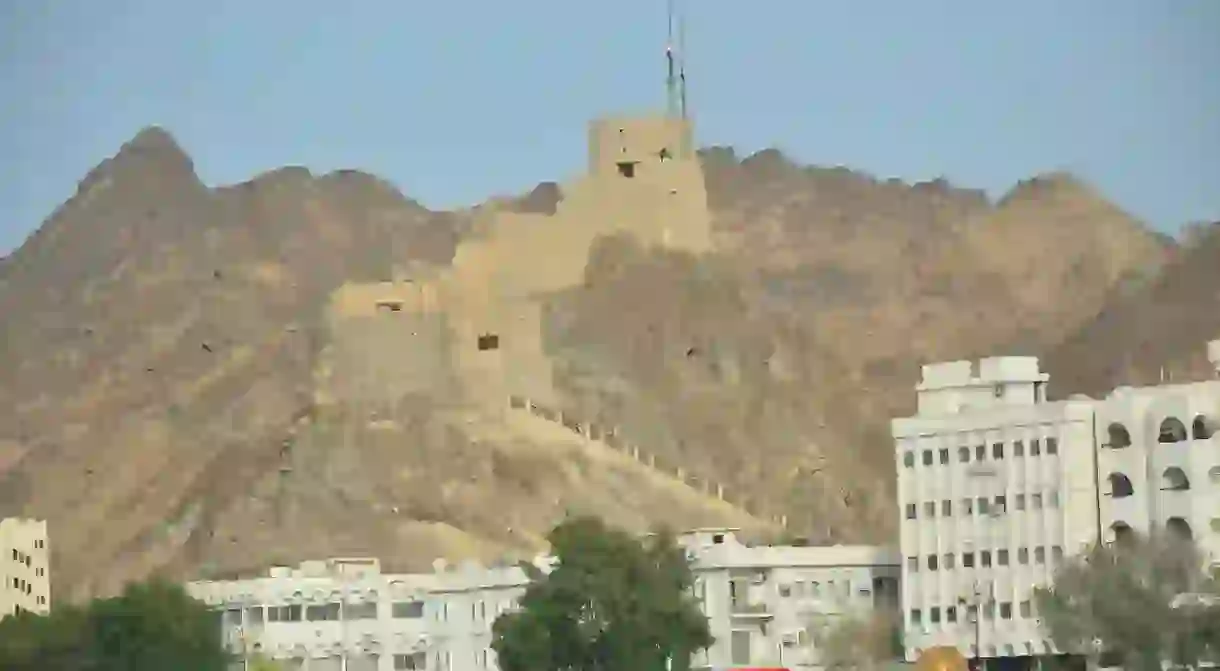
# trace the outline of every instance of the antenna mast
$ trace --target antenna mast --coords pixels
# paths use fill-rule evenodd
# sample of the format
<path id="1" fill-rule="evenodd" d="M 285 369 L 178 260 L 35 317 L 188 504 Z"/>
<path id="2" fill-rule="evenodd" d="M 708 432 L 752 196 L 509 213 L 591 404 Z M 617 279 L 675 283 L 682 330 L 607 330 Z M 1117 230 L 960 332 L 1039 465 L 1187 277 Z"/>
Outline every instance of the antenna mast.
<path id="1" fill-rule="evenodd" d="M 667 99 L 666 103 L 668 116 L 673 117 L 677 111 L 678 101 L 675 76 L 674 31 L 674 20 L 675 16 L 674 0 L 667 0 L 667 8 L 668 30 L 666 49 L 667 71 L 666 87 Z"/>
<path id="2" fill-rule="evenodd" d="M 685 37 L 686 33 L 685 12 L 680 12 L 678 18 L 679 25 L 678 44 L 679 88 L 679 101 L 681 117 L 684 121 L 687 117 L 687 89 L 685 71 L 686 43 Z"/>

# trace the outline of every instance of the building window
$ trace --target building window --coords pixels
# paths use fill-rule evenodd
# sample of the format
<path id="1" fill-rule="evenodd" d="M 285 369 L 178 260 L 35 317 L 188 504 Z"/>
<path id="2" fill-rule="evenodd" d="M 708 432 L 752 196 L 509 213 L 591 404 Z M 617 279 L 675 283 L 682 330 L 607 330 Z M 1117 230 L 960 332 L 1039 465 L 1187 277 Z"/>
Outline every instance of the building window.
<path id="1" fill-rule="evenodd" d="M 964 463 L 969 463 L 971 454 L 969 447 L 962 446 L 958 450 L 958 456 L 959 462 Z"/>
<path id="2" fill-rule="evenodd" d="M 962 514 L 968 516 L 973 514 L 973 499 L 969 498 L 961 498 L 961 504 Z"/>
<path id="3" fill-rule="evenodd" d="M 1042 509 L 1042 495 L 1037 493 L 1031 495 L 1031 507 L 1036 510 Z"/>
<path id="4" fill-rule="evenodd" d="M 916 557 L 908 557 L 907 563 L 908 565 L 908 572 L 918 572 L 919 568 L 919 559 Z"/>
<path id="5" fill-rule="evenodd" d="M 975 564 L 974 561 L 974 554 L 971 552 L 964 552 L 962 555 L 962 566 L 965 568 L 973 568 Z"/>
<path id="6" fill-rule="evenodd" d="M 993 444 L 992 449 L 993 454 L 993 458 L 999 460 L 1004 458 L 1004 445 L 1001 441 Z"/>
<path id="7" fill-rule="evenodd" d="M 481 351 L 499 350 L 499 336 L 496 334 L 482 334 L 477 337 L 477 349 Z"/>
<path id="8" fill-rule="evenodd" d="M 953 606 L 949 606 L 945 608 L 946 619 L 948 623 L 953 623 L 957 622 L 957 608 Z"/>
<path id="9" fill-rule="evenodd" d="M 1036 564 L 1044 564 L 1046 559 L 1045 547 L 1040 546 L 1035 548 L 1034 553 L 1034 559 Z"/>
<path id="10" fill-rule="evenodd" d="M 1001 602 L 999 605 L 999 610 L 1001 619 L 1008 620 L 1012 619 L 1012 606 L 1011 602 Z"/>
<path id="11" fill-rule="evenodd" d="M 989 509 L 988 504 L 989 502 L 987 497 L 977 497 L 977 505 L 976 509 L 980 515 L 986 515 Z"/>
<path id="12" fill-rule="evenodd" d="M 924 502 L 924 516 L 930 518 L 934 518 L 936 513 L 936 502 Z"/>
<path id="13" fill-rule="evenodd" d="M 915 460 L 913 452 L 909 451 L 905 451 L 903 455 L 903 463 L 905 467 L 909 468 L 914 466 Z"/>
<path id="14" fill-rule="evenodd" d="M 1024 565 L 1029 564 L 1029 553 L 1027 547 L 1020 547 L 1018 550 L 1018 563 Z"/>
<path id="15" fill-rule="evenodd" d="M 1024 445 L 1022 441 L 1018 440 L 1013 442 L 1013 457 L 1020 457 L 1024 456 Z M 1035 439 L 1032 443 L 1036 444 L 1037 442 Z"/>
<path id="16" fill-rule="evenodd" d="M 424 602 L 418 601 L 393 602 L 391 608 L 391 617 L 397 619 L 414 619 L 423 617 L 424 611 Z"/>
<path id="17" fill-rule="evenodd" d="M 421 652 L 410 654 L 397 654 L 393 655 L 393 669 L 396 671 L 423 671 L 426 666 L 426 653 Z"/>
<path id="18" fill-rule="evenodd" d="M 1056 455 L 1058 452 L 1058 443 L 1057 438 L 1052 437 L 1048 437 L 1046 440 L 1046 453 L 1049 455 Z"/>
<path id="19" fill-rule="evenodd" d="M 1009 566 L 1009 551 L 1006 549 L 998 549 L 997 552 L 997 561 L 998 565 L 1003 566 Z"/>
<path id="20" fill-rule="evenodd" d="M 929 614 L 929 619 L 930 623 L 935 624 L 940 623 L 941 617 L 941 612 L 939 607 L 931 607 Z"/>
<path id="21" fill-rule="evenodd" d="M 340 613 L 340 605 L 338 602 L 319 605 L 311 605 L 307 606 L 305 615 L 307 621 L 313 622 L 320 621 L 338 621 Z"/>
<path id="22" fill-rule="evenodd" d="M 924 450 L 922 453 L 922 462 L 924 466 L 929 466 L 933 465 L 934 461 L 934 456 L 932 450 Z"/>
<path id="23" fill-rule="evenodd" d="M 944 499 L 941 503 L 941 517 L 950 517 L 952 514 L 952 503 L 950 499 Z"/>
<path id="24" fill-rule="evenodd" d="M 1063 560 L 1064 554 L 1063 547 L 1056 545 L 1052 547 L 1052 557 L 1053 561 L 1057 563 Z"/>
<path id="25" fill-rule="evenodd" d="M 943 566 L 945 570 L 950 570 L 955 568 L 955 561 L 956 555 L 953 553 L 945 553 L 943 556 Z"/>
<path id="26" fill-rule="evenodd" d="M 918 625 L 922 624 L 922 615 L 921 610 L 917 608 L 910 609 L 910 620 L 913 625 Z"/>
<path id="27" fill-rule="evenodd" d="M 1015 497 L 1015 504 L 1016 510 L 1020 511 L 1025 510 L 1026 506 L 1026 498 L 1024 494 L 1016 494 Z"/>
<path id="28" fill-rule="evenodd" d="M 975 451 L 976 461 L 984 461 L 986 458 L 986 446 L 982 444 L 976 446 Z"/>
<path id="29" fill-rule="evenodd" d="M 995 498 L 995 506 L 994 511 L 998 514 L 1003 514 L 1006 510 L 1006 495 L 997 495 Z"/>
<path id="30" fill-rule="evenodd" d="M 948 465 L 950 457 L 950 452 L 948 448 L 941 448 L 939 451 L 939 461 L 941 465 Z"/>
<path id="31" fill-rule="evenodd" d="M 301 605 L 288 605 L 286 606 L 274 606 L 268 608 L 268 622 L 297 622 L 301 621 Z"/>
<path id="32" fill-rule="evenodd" d="M 917 507 L 915 503 L 910 503 L 905 506 L 906 514 L 906 519 L 913 520 L 917 518 Z"/>
<path id="33" fill-rule="evenodd" d="M 992 563 L 991 552 L 987 550 L 982 550 L 984 551 L 980 551 L 980 563 L 981 567 L 986 568 L 991 567 Z"/>
<path id="34" fill-rule="evenodd" d="M 1059 499 L 1059 494 L 1058 490 L 1051 490 L 1048 494 L 1048 503 L 1049 507 L 1054 508 L 1059 507 L 1060 500 Z"/>
<path id="35" fill-rule="evenodd" d="M 928 555 L 926 560 L 927 562 L 928 570 L 933 571 L 937 571 L 939 567 L 938 564 L 938 555 L 934 554 Z"/>
<path id="36" fill-rule="evenodd" d="M 362 603 L 352 603 L 345 606 L 343 610 L 343 618 L 346 620 L 356 620 L 377 619 L 378 604 L 375 602 L 366 602 Z"/>

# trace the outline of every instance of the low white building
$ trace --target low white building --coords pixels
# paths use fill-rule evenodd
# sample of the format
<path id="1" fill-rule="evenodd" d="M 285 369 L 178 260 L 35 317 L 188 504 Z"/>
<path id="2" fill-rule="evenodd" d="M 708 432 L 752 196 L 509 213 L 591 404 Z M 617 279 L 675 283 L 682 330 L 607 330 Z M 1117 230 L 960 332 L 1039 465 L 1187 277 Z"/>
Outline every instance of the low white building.
<path id="1" fill-rule="evenodd" d="M 25 611 L 46 615 L 50 609 L 50 569 L 47 525 L 46 521 L 20 518 L 0 518 L 0 582 L 0 618 Z"/>
<path id="2" fill-rule="evenodd" d="M 351 671 L 493 671 L 497 668 L 490 629 L 498 616 L 514 607 L 530 581 L 522 567 L 483 567 L 467 562 L 452 567 L 438 561 L 432 574 L 381 574 L 377 560 L 336 559 L 303 563 L 299 569 L 273 568 L 267 577 L 226 581 L 201 581 L 188 584 L 188 591 L 220 612 L 227 645 L 237 653 L 259 653 L 287 663 L 288 668 L 332 671 L 345 668 Z M 697 592 L 717 643 L 693 661 L 699 667 L 786 665 L 791 668 L 818 668 L 816 629 L 848 615 L 865 615 L 878 604 L 897 607 L 898 553 L 871 547 L 750 547 L 738 541 L 732 528 L 691 532 L 679 538 L 692 560 Z M 538 557 L 533 564 L 545 573 L 553 564 L 550 558 Z"/>
<path id="3" fill-rule="evenodd" d="M 1047 378 L 1033 357 L 1000 357 L 924 365 L 916 416 L 894 419 L 901 551 L 904 558 L 902 595 L 907 660 L 934 645 L 954 646 L 970 657 L 1017 657 L 1058 653 L 1042 627 L 1031 597 L 1035 588 L 1048 585 L 1061 558 L 1131 528 L 1146 531 L 1158 526 L 1188 534 L 1220 558 L 1220 444 L 1215 437 L 1215 419 L 1220 412 L 1220 343 L 1208 345 L 1218 380 L 1199 383 L 1118 389 L 1100 401 L 1082 395 L 1056 402 L 1046 401 Z"/>
<path id="4" fill-rule="evenodd" d="M 900 556 L 895 550 L 870 546 L 749 546 L 738 541 L 732 529 L 707 529 L 690 532 L 679 539 L 692 560 L 695 590 L 715 641 L 709 649 L 696 655 L 693 663 L 696 668 L 779 667 L 806 669 L 821 668 L 820 635 L 831 632 L 838 623 L 849 617 L 867 617 L 876 609 L 897 609 Z"/>

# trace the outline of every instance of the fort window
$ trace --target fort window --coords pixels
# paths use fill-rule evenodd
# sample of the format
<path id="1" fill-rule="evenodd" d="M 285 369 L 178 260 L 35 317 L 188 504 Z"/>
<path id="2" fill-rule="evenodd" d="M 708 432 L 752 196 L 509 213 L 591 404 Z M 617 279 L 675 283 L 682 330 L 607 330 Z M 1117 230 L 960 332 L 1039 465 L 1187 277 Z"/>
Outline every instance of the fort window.
<path id="1" fill-rule="evenodd" d="M 376 304 L 376 308 L 379 313 L 401 312 L 404 304 L 400 301 L 380 301 Z"/>
<path id="2" fill-rule="evenodd" d="M 499 347 L 499 338 L 497 334 L 484 334 L 477 337 L 477 350 L 482 351 L 497 350 Z"/>
<path id="3" fill-rule="evenodd" d="M 635 174 L 635 169 L 637 162 L 631 161 L 624 161 L 616 163 L 619 174 L 623 177 L 628 178 L 633 178 Z"/>

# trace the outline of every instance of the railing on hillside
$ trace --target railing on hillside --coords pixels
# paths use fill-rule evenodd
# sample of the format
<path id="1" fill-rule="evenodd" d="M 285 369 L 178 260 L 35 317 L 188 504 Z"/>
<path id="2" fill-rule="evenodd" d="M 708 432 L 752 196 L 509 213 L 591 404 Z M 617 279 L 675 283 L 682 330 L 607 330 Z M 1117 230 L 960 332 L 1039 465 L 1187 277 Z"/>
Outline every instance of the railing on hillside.
<path id="1" fill-rule="evenodd" d="M 677 480 L 689 487 L 737 507 L 754 516 L 766 518 L 775 525 L 786 528 L 788 523 L 786 515 L 766 515 L 751 499 L 727 495 L 723 485 L 710 479 L 696 476 L 680 466 L 667 464 L 653 453 L 643 450 L 639 446 L 626 441 L 616 427 L 609 427 L 590 422 L 583 422 L 563 412 L 535 402 L 528 398 L 514 395 L 509 397 L 509 408 L 528 412 L 535 416 L 560 425 L 587 441 L 596 442 L 623 454 L 663 475 Z"/>

